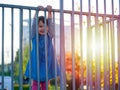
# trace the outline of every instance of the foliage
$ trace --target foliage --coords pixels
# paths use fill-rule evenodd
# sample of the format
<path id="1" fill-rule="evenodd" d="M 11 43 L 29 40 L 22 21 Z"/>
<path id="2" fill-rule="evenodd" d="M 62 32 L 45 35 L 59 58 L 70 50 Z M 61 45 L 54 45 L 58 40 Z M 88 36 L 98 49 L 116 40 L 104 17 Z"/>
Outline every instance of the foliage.
<path id="1" fill-rule="evenodd" d="M 70 79 L 71 78 L 72 70 L 72 56 L 71 52 L 67 52 L 65 56 L 66 69 L 66 73 L 68 77 L 66 78 Z M 77 52 L 76 54 L 75 52 L 74 59 L 75 60 L 74 63 L 75 68 L 74 66 L 76 78 L 78 77 L 79 79 L 80 75 L 80 57 Z"/>
<path id="2" fill-rule="evenodd" d="M 29 85 L 23 85 L 23 90 L 29 90 Z M 19 90 L 19 86 L 18 85 L 14 85 L 14 90 Z"/>
<path id="3" fill-rule="evenodd" d="M 71 52 L 67 52 L 65 55 L 65 61 L 66 67 L 65 65 L 66 71 L 66 78 L 68 81 L 72 80 L 72 54 Z M 75 78 L 78 77 L 76 78 L 80 78 L 81 75 L 79 74 L 81 74 L 80 71 L 81 73 L 80 69 L 81 71 L 80 67 L 81 69 L 80 64 L 81 66 L 80 62 L 81 64 L 80 59 L 80 57 L 78 53 L 76 53 L 74 54 L 74 58 L 75 62 L 74 60 L 75 70 L 75 76 L 76 74 Z M 24 74 L 26 67 L 27 61 L 28 63 L 29 55 L 29 46 L 27 45 L 23 50 L 23 74 Z M 16 79 L 18 75 L 19 77 L 19 49 L 16 53 L 16 55 L 14 65 L 14 75 Z M 92 60 L 91 65 L 92 63 L 92 73 L 93 83 L 95 83 L 96 73 L 96 63 L 95 61 L 97 60 Z M 102 87 L 104 83 L 104 63 L 102 59 L 101 61 L 100 67 L 101 81 L 102 86 L 101 84 Z M 115 62 L 115 83 L 118 84 L 118 62 Z M 83 61 L 83 74 L 85 81 L 86 79 L 87 72 L 86 67 L 86 62 L 88 61 L 84 60 Z M 109 74 L 107 75 L 110 75 L 109 81 L 110 79 L 110 85 L 112 82 L 112 62 L 109 63 L 111 64 L 106 67 L 109 67 L 110 71 L 109 69 Z"/>
<path id="4" fill-rule="evenodd" d="M 23 75 L 26 69 L 26 65 L 28 61 L 29 55 L 29 46 L 27 45 L 23 48 L 23 53 L 22 58 L 23 60 L 22 67 L 23 73 L 22 71 Z M 14 76 L 17 77 L 19 76 L 19 66 L 20 68 L 19 59 L 19 49 L 16 53 L 16 55 L 14 65 Z"/>
<path id="5" fill-rule="evenodd" d="M 29 46 L 27 44 L 25 48 L 24 47 L 23 56 L 23 73 L 24 73 L 26 69 L 26 65 L 28 61 L 29 57 Z"/>
<path id="6" fill-rule="evenodd" d="M 23 90 L 29 90 L 29 84 L 25 84 L 27 85 L 23 85 Z M 55 86 L 54 85 L 50 85 L 49 87 L 48 85 L 48 90 L 55 90 Z M 19 90 L 19 85 L 14 85 L 14 90 Z M 60 90 L 60 89 L 59 85 L 57 89 Z"/>
<path id="7" fill-rule="evenodd" d="M 73 65 L 72 66 L 73 61 L 71 60 L 73 60 L 72 53 L 71 52 L 67 52 L 65 55 L 65 61 L 66 67 L 65 65 L 66 72 L 67 86 L 68 90 L 72 90 L 72 75 L 74 73 L 75 71 L 75 81 L 76 89 L 78 89 L 80 84 L 80 57 L 78 53 L 75 53 L 74 56 L 74 72 L 72 73 L 72 69 Z"/>
<path id="8" fill-rule="evenodd" d="M 18 76 L 19 74 L 19 49 L 16 53 L 16 55 L 14 65 L 14 76 Z"/>

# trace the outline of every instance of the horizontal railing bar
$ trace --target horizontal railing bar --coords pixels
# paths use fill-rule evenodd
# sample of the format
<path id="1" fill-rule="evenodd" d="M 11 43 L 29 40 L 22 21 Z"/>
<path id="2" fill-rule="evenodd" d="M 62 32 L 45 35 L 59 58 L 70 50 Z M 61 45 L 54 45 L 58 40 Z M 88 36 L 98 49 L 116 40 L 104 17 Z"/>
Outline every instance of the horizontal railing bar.
<path id="1" fill-rule="evenodd" d="M 26 6 L 18 5 L 6 4 L 0 4 L 0 7 L 12 8 L 25 9 L 37 10 L 37 7 Z"/>
<path id="2" fill-rule="evenodd" d="M 104 15 L 107 15 L 105 16 L 110 18 L 111 17 L 115 18 L 119 18 L 119 15 L 106 14 L 101 14 L 99 12 L 98 17 L 104 17 Z M 82 12 L 82 15 L 88 16 L 90 13 L 90 16 L 96 16 L 96 13 L 94 13 Z M 71 15 L 72 11 L 68 10 L 64 10 L 64 13 L 70 13 Z M 74 11 L 74 14 L 78 14 L 79 16 L 80 12 L 78 11 Z M 59 12 L 61 10 L 55 9 L 52 10 L 55 12 Z"/>
<path id="3" fill-rule="evenodd" d="M 0 7 L 15 8 L 25 9 L 38 10 L 38 8 L 37 7 L 27 6 L 18 5 L 6 4 L 0 4 Z M 101 14 L 99 12 L 98 16 L 100 17 L 104 17 L 104 15 L 106 15 L 106 17 L 108 17 L 119 18 L 119 15 L 105 14 Z M 82 12 L 82 16 L 83 15 L 89 16 L 87 15 L 90 14 L 90 16 L 96 16 L 96 13 L 93 13 L 89 12 L 91 13 L 86 12 Z M 72 11 L 70 10 L 64 10 L 64 13 L 72 14 Z M 52 9 L 53 12 L 60 12 L 60 10 L 58 9 Z M 78 14 L 79 16 L 80 12 L 81 11 L 74 11 L 74 14 Z M 43 11 L 46 9 L 44 7 L 44 10 L 40 10 Z"/>
<path id="4" fill-rule="evenodd" d="M 105 21 L 105 23 L 109 23 L 109 22 L 117 20 L 115 17 L 112 21 L 112 19 L 108 20 Z M 104 22 L 100 22 L 100 23 L 97 24 L 99 25 L 103 25 L 104 23 Z M 95 24 L 90 27 L 93 28 L 97 25 Z"/>

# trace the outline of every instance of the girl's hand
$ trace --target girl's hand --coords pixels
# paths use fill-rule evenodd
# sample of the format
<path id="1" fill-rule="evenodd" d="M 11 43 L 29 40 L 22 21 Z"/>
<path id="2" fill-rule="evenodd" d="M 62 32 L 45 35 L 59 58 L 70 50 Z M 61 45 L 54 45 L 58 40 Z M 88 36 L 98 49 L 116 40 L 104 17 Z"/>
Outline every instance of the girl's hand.
<path id="1" fill-rule="evenodd" d="M 42 6 L 38 6 L 38 8 L 37 6 L 38 10 L 43 10 L 45 8 Z"/>
<path id="2" fill-rule="evenodd" d="M 46 10 L 47 8 L 48 12 L 51 12 L 52 10 L 52 6 L 48 5 L 47 4 Z"/>
<path id="3" fill-rule="evenodd" d="M 46 9 L 48 10 L 48 18 L 52 18 L 52 13 L 51 15 L 52 10 L 52 6 L 48 5 L 47 5 Z"/>

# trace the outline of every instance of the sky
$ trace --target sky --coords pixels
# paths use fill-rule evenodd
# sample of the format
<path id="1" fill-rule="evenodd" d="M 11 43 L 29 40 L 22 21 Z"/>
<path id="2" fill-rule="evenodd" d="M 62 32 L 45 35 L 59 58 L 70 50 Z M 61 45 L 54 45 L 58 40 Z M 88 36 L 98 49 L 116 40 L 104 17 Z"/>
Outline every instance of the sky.
<path id="1" fill-rule="evenodd" d="M 59 4 L 60 6 L 60 0 L 0 0 L 0 3 L 3 4 L 9 4 L 18 5 L 27 6 L 31 6 L 38 7 L 36 6 L 41 5 L 45 7 L 48 5 L 51 5 L 53 9 L 58 9 L 60 8 Z M 11 28 L 10 23 L 11 22 L 10 15 L 11 11 L 10 13 L 9 9 L 5 9 L 5 25 L 6 23 L 5 30 L 5 52 L 8 54 L 5 54 L 5 58 L 6 57 L 10 57 L 10 46 L 11 48 L 10 44 L 11 38 L 10 39 L 11 35 L 10 28 Z M 19 19 L 18 19 L 19 17 L 18 10 L 16 10 L 15 13 L 16 16 L 14 18 L 16 23 L 15 23 L 14 27 L 15 29 L 14 33 L 15 41 L 14 39 L 15 43 L 15 46 L 14 44 L 15 49 L 16 51 L 19 46 L 18 44 L 19 42 L 18 38 L 19 36 L 19 28 L 18 23 L 19 25 Z M 72 0 L 63 0 L 64 2 L 64 9 L 67 10 L 72 10 L 72 3 L 71 5 Z M 113 0 L 106 0 L 107 3 L 106 8 L 107 6 L 106 10 L 109 15 L 112 11 L 111 10 L 111 1 Z M 83 11 L 86 12 L 88 11 L 88 0 L 83 0 Z M 96 11 L 95 6 L 96 8 L 96 3 L 95 1 L 97 0 L 91 0 L 91 11 L 94 12 Z M 99 2 L 99 12 L 102 13 L 104 12 L 103 7 L 103 1 L 105 0 L 101 0 L 97 1 Z M 117 2 L 120 0 L 114 0 L 114 10 L 117 12 L 114 14 L 118 14 L 118 7 L 119 3 Z M 75 10 L 79 10 L 78 9 L 80 3 L 79 1 L 81 0 L 74 0 L 74 4 L 75 4 L 74 6 Z M 2 32 L 2 28 L 1 24 L 0 24 L 0 43 L 3 41 L 1 39 L 2 35 L 1 30 Z M 3 22 L 1 22 L 2 18 L 1 15 L 2 11 L 1 13 L 1 7 L 0 9 L 0 23 L 1 23 Z M 1 46 L 2 48 L 1 43 L 0 45 L 0 61 L 1 59 Z M 11 61 L 9 61 L 10 58 L 7 59 L 9 60 L 6 60 L 6 63 Z M 24 14 L 24 19 L 26 19 L 27 13 L 25 16 Z M 67 17 L 64 18 L 67 19 Z M 68 3 L 69 1 L 69 5 Z M 0 62 L 1 64 L 1 61 Z"/>
<path id="2" fill-rule="evenodd" d="M 33 0 L 35 1 L 31 0 L 2 0 L 0 1 L 1 3 L 10 4 L 22 5 L 33 6 L 41 5 L 46 6 L 49 2 L 50 6 L 53 2 L 53 1 L 54 0 Z M 54 2 L 56 1 L 58 0 L 55 0 Z"/>

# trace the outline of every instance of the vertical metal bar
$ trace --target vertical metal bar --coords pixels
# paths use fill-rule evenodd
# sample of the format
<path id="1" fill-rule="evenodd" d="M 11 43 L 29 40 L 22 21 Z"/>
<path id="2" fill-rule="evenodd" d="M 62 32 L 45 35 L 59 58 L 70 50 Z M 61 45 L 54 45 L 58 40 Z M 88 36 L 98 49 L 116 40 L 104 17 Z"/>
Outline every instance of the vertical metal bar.
<path id="1" fill-rule="evenodd" d="M 46 24 L 46 10 L 44 11 L 44 15 L 45 19 L 44 17 L 45 25 L 44 24 L 45 30 L 44 28 L 45 35 L 45 57 L 46 69 L 46 90 L 48 90 L 48 56 L 47 51 L 48 53 L 47 46 L 47 41 L 48 43 L 47 37 Z"/>
<path id="2" fill-rule="evenodd" d="M 83 90 L 83 84 L 84 86 L 83 81 L 84 77 L 83 74 L 84 70 L 83 72 L 83 66 L 84 68 L 83 63 L 83 47 L 82 49 L 83 45 L 83 37 L 82 39 L 83 35 L 82 37 L 83 33 L 82 35 L 83 31 L 83 26 L 82 21 L 83 23 L 82 14 L 82 7 L 83 9 L 82 4 L 82 0 L 80 0 L 80 18 L 79 16 L 80 20 L 80 58 L 81 56 L 80 63 L 80 73 L 81 71 L 80 75 L 81 73 L 80 81 L 81 85 L 80 86 L 80 90 Z"/>
<path id="3" fill-rule="evenodd" d="M 110 29 L 109 24 L 111 23 L 108 22 L 106 27 L 107 29 L 107 33 L 108 37 L 107 35 L 108 43 L 107 47 L 108 49 L 108 57 L 107 55 L 108 63 L 107 61 L 108 65 L 108 74 L 107 72 L 108 76 L 108 80 L 107 84 L 108 82 L 108 87 L 106 88 L 110 89 L 110 56 L 111 50 L 109 49 L 111 44 L 110 43 Z"/>
<path id="4" fill-rule="evenodd" d="M 87 45 L 87 64 L 88 70 L 87 74 L 88 80 L 87 78 L 88 82 L 88 88 L 86 89 L 91 90 L 93 89 L 92 81 L 93 83 L 92 76 L 92 62 L 93 62 L 92 58 L 92 54 L 93 52 L 91 48 L 90 47 L 92 47 L 92 42 L 91 44 L 92 39 L 90 38 L 92 38 L 92 34 L 91 23 L 91 13 L 90 15 L 91 11 L 91 0 L 89 0 L 88 3 L 88 15 L 87 19 L 88 17 L 87 21 L 87 25 L 88 29 L 87 34 L 88 37 L 87 38 L 88 42 L 87 40 L 88 45 L 87 43 L 88 47 Z M 91 46 L 89 46 L 89 45 L 90 45 Z M 91 54 L 91 52 L 92 52 L 92 53 Z"/>
<path id="5" fill-rule="evenodd" d="M 20 87 L 19 85 L 19 90 L 23 90 L 22 86 L 23 80 L 23 70 L 22 66 L 23 68 L 23 63 L 22 50 L 22 44 L 23 30 L 23 9 L 20 9 L 20 14 L 19 12 L 20 16 L 20 31 L 19 29 L 20 33 L 20 37 L 18 38 L 20 38 L 19 47 L 19 77 L 20 81 L 19 79 L 20 83 L 19 81 Z"/>
<path id="6" fill-rule="evenodd" d="M 111 47 L 110 38 L 110 26 L 109 28 L 110 23 L 108 21 L 107 27 L 108 31 L 108 73 L 109 71 L 108 76 L 109 82 L 108 80 L 109 87 L 110 89 L 110 62 L 111 56 L 110 58 L 111 50 L 112 49 L 109 49 Z"/>
<path id="7" fill-rule="evenodd" d="M 87 51 L 86 64 L 86 77 L 85 81 L 86 79 L 86 84 L 87 90 L 89 90 L 89 63 L 88 59 L 89 61 L 88 57 L 89 59 L 88 54 L 88 45 L 87 47 Z M 88 44 L 88 40 L 89 42 L 88 38 L 89 32 L 88 33 L 89 28 L 88 24 L 89 20 L 89 17 L 87 15 L 87 46 Z"/>
<path id="8" fill-rule="evenodd" d="M 37 76 L 38 82 L 37 80 L 38 86 L 38 90 L 40 90 L 40 66 L 39 62 L 40 64 L 39 57 L 39 40 L 38 36 L 39 38 L 38 29 L 38 10 L 36 10 L 36 18 L 35 16 L 36 20 L 36 51 L 37 55 L 35 56 L 37 56 L 36 61 L 37 59 Z"/>
<path id="9" fill-rule="evenodd" d="M 57 79 L 57 66 L 56 62 L 57 64 L 56 60 L 56 50 L 53 51 L 55 52 L 54 54 L 55 66 L 55 90 L 58 90 Z M 53 10 L 53 20 L 54 30 L 54 34 L 55 36 L 55 12 Z M 54 36 L 54 49 L 55 49 L 56 44 L 56 40 Z"/>
<path id="10" fill-rule="evenodd" d="M 111 2 L 112 6 L 111 4 L 112 8 L 111 6 L 112 11 L 112 15 L 111 28 L 112 32 L 111 30 L 112 34 L 111 40 L 112 39 L 111 41 L 112 45 L 112 90 L 115 90 L 115 53 L 114 55 L 115 51 L 115 49 L 114 51 L 115 46 L 113 42 L 114 42 L 114 20 L 113 22 L 114 16 L 114 0 L 111 0 Z"/>
<path id="11" fill-rule="evenodd" d="M 96 49 L 99 49 L 99 50 L 96 50 L 96 82 L 97 90 L 100 90 L 101 88 L 101 77 L 100 79 L 101 74 L 100 65 L 101 67 L 100 60 L 101 57 L 100 56 L 101 53 L 100 52 L 100 43 L 98 43 L 100 40 L 100 32 L 98 24 L 99 23 L 98 20 L 98 0 L 96 0 L 96 14 L 95 21 L 96 25 L 95 26 L 96 40 Z"/>
<path id="12" fill-rule="evenodd" d="M 115 63 L 114 58 L 115 60 L 114 49 L 114 31 L 113 24 L 114 22 L 112 20 L 110 26 L 111 24 L 111 50 L 112 62 L 112 90 L 115 90 Z"/>
<path id="13" fill-rule="evenodd" d="M 89 73 L 89 62 L 90 58 L 89 60 L 90 55 L 89 54 L 89 50 L 88 46 L 87 47 L 87 53 L 86 66 L 86 82 L 87 90 L 89 90 L 89 76 L 90 78 Z M 89 21 L 90 17 L 91 16 L 87 16 L 87 45 L 88 45 L 88 44 L 90 40 L 89 41 L 90 35 L 90 26 L 89 28 L 90 24 L 89 26 L 90 19 Z M 90 44 L 89 43 L 89 45 L 90 45 Z"/>
<path id="14" fill-rule="evenodd" d="M 14 49 L 13 51 L 13 37 L 14 39 L 13 34 L 14 36 L 13 32 L 14 34 L 13 29 L 14 24 L 13 19 L 13 11 L 14 13 L 13 8 L 11 8 L 11 78 L 12 76 L 11 83 L 11 90 L 14 90 L 13 79 L 14 78 L 13 75 L 13 55 L 14 57 L 13 53 Z"/>
<path id="15" fill-rule="evenodd" d="M 72 8 L 71 21 L 71 42 L 73 43 L 71 43 L 72 57 L 72 87 L 73 85 L 72 89 L 75 90 L 76 86 L 75 88 L 75 62 L 73 61 L 75 61 L 74 57 L 75 58 L 74 52 L 75 54 L 75 49 L 74 42 L 75 44 L 74 39 L 74 29 L 75 31 L 74 26 L 74 0 L 72 0 Z"/>
<path id="16" fill-rule="evenodd" d="M 109 72 L 110 70 L 109 74 L 110 78 L 109 78 L 111 82 L 110 83 L 110 88 L 112 88 L 112 84 L 111 86 L 112 82 L 112 60 L 111 62 L 112 58 L 112 48 L 111 35 L 111 29 L 112 31 L 111 26 L 111 20 L 108 24 L 108 32 L 109 36 L 108 34 L 109 44 L 109 58 L 108 56 L 109 60 Z"/>
<path id="17" fill-rule="evenodd" d="M 120 0 L 119 1 L 119 18 L 117 24 L 117 30 L 118 28 L 117 32 L 118 36 L 117 34 L 118 38 L 118 90 L 120 90 Z"/>
<path id="18" fill-rule="evenodd" d="M 2 90 L 4 89 L 4 7 L 2 7 Z"/>
<path id="19" fill-rule="evenodd" d="M 66 83 L 65 70 L 65 43 L 64 30 L 64 17 L 63 4 L 63 0 L 59 0 L 60 2 L 60 90 L 66 90 Z"/>
<path id="20" fill-rule="evenodd" d="M 104 90 L 108 90 L 108 81 L 109 83 L 108 79 L 108 75 L 107 71 L 108 69 L 107 70 L 108 64 L 107 62 L 108 60 L 107 56 L 108 58 L 108 52 L 107 54 L 108 50 L 108 49 L 107 45 L 108 47 L 107 43 L 108 45 L 107 40 L 107 32 L 106 25 L 105 20 L 106 22 L 106 16 L 104 16 L 103 21 L 103 37 L 104 43 L 103 41 L 104 49 L 103 48 L 104 52 L 103 50 L 104 59 L 103 57 L 104 63 Z"/>
<path id="21" fill-rule="evenodd" d="M 108 70 L 107 66 L 108 68 L 108 61 L 107 63 L 108 59 L 108 46 L 107 48 L 108 44 L 107 41 L 108 41 L 107 37 L 108 39 L 108 31 L 107 33 L 108 30 L 106 28 L 106 0 L 104 0 L 104 11 L 103 24 L 103 38 L 104 42 L 103 43 L 104 47 L 103 51 L 104 49 L 103 54 L 104 52 L 103 56 L 104 54 L 104 60 L 103 58 L 104 62 L 104 90 L 108 90 L 108 84 L 109 80 L 108 75 L 109 72 L 107 72 Z M 106 51 L 106 49 L 107 49 L 107 50 Z"/>
<path id="22" fill-rule="evenodd" d="M 118 90 L 120 90 L 120 17 L 117 21 L 117 34 L 118 46 Z"/>
<path id="23" fill-rule="evenodd" d="M 105 56 L 104 60 L 106 60 L 104 61 L 104 64 L 105 65 L 104 68 L 108 69 L 106 70 L 106 73 L 103 74 L 107 76 L 104 76 L 104 84 L 105 84 L 105 81 L 107 86 L 104 85 L 104 89 L 107 89 L 108 90 L 110 89 L 110 36 L 109 36 L 110 34 L 109 33 L 110 33 L 109 22 L 108 23 L 105 23 L 106 26 L 103 28 L 103 30 L 106 30 L 106 42 L 105 41 L 103 42 L 104 43 L 104 46 L 105 44 L 107 45 L 105 46 L 107 51 L 103 53 L 107 53 L 107 54 L 105 54 L 106 56 Z M 104 35 L 104 31 L 103 31 L 103 35 Z M 105 18 L 104 18 L 105 19 Z M 104 29 L 105 28 L 105 29 Z M 104 40 L 104 39 L 103 40 Z M 105 42 L 105 43 L 104 42 Z M 107 42 L 107 43 L 106 43 Z M 105 48 L 104 48 L 105 49 Z M 106 62 L 105 62 L 106 61 Z M 105 64 L 106 63 L 106 64 Z"/>
<path id="24" fill-rule="evenodd" d="M 31 90 L 31 73 L 32 75 L 31 71 L 32 67 L 31 69 L 31 10 L 29 10 L 29 58 L 30 56 L 29 60 L 30 58 L 29 62 L 30 60 L 29 65 L 29 90 Z"/>
<path id="25" fill-rule="evenodd" d="M 110 35 L 111 45 L 111 58 L 112 62 L 111 60 L 112 66 L 112 90 L 115 90 L 115 83 L 114 85 L 115 79 L 115 69 L 114 56 L 114 39 L 113 41 L 114 37 L 114 33 L 113 29 L 114 31 L 113 26 L 113 21 L 111 21 L 110 24 L 111 32 L 110 30 L 111 37 Z"/>
<path id="26" fill-rule="evenodd" d="M 86 84 L 87 90 L 89 90 L 89 50 L 88 46 L 87 47 L 87 53 L 86 66 Z M 87 45 L 88 45 L 89 41 L 89 34 L 90 36 L 89 30 L 90 26 L 89 28 L 90 24 L 89 25 L 90 21 L 90 0 L 88 0 L 88 10 L 87 23 Z"/>

